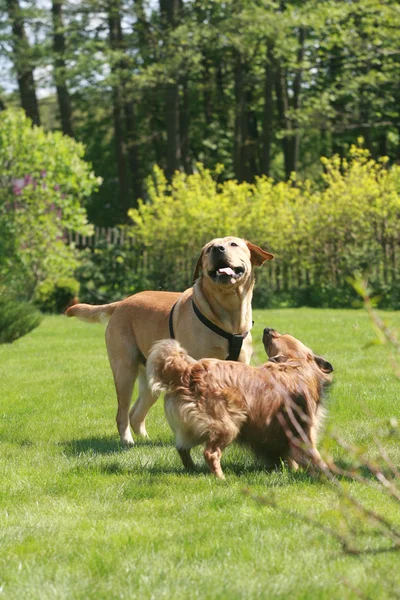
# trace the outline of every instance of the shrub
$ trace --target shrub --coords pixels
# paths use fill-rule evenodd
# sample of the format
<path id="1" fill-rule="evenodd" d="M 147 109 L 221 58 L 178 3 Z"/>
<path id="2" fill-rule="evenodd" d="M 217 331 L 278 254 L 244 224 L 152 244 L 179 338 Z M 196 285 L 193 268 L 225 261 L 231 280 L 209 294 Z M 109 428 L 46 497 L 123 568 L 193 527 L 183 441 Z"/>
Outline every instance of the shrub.
<path id="1" fill-rule="evenodd" d="M 27 334 L 39 325 L 42 319 L 40 312 L 30 303 L 26 302 L 19 302 L 12 296 L 4 293 L 0 295 L 0 343 L 10 343 Z"/>
<path id="2" fill-rule="evenodd" d="M 350 305 L 356 296 L 346 280 L 356 270 L 366 272 L 375 288 L 383 291 L 382 302 L 387 305 L 395 299 L 398 279 L 400 242 L 397 231 L 400 214 L 400 169 L 397 165 L 388 170 L 385 158 L 375 162 L 362 147 L 352 147 L 347 161 L 336 156 L 323 160 L 325 172 L 323 189 L 316 189 L 310 181 L 296 181 L 295 175 L 289 182 L 275 183 L 267 177 L 258 177 L 253 184 L 230 181 L 218 184 L 210 171 L 198 164 L 198 171 L 191 176 L 176 172 L 170 184 L 157 166 L 147 182 L 147 201 L 140 201 L 139 208 L 128 211 L 133 223 L 132 233 L 146 255 L 147 277 L 154 287 L 169 289 L 183 289 L 191 284 L 190 277 L 201 247 L 212 238 L 228 235 L 237 235 L 260 245 L 275 254 L 275 260 L 258 271 L 254 300 L 256 306 L 271 306 L 279 304 L 340 307 Z"/>
<path id="3" fill-rule="evenodd" d="M 64 312 L 66 308 L 79 294 L 79 282 L 73 278 L 63 278 L 65 279 L 60 279 L 55 282 L 51 280 L 47 280 L 38 286 L 35 295 L 35 304 L 39 307 L 41 311 L 57 313 Z"/>
<path id="4" fill-rule="evenodd" d="M 72 276 L 77 264 L 76 252 L 73 247 L 66 244 L 64 237 L 67 229 L 90 235 L 92 228 L 88 225 L 83 202 L 96 188 L 99 182 L 83 159 L 84 149 L 82 145 L 58 132 L 47 133 L 39 127 L 32 127 L 31 123 L 22 110 L 7 110 L 0 113 L 0 276 L 21 298 L 32 299 L 38 286 L 47 279 L 55 283 L 60 279 Z"/>
<path id="5" fill-rule="evenodd" d="M 148 278 L 140 247 L 128 244 L 121 246 L 117 246 L 101 241 L 94 250 L 86 249 L 80 252 L 80 264 L 76 272 L 76 276 L 80 283 L 80 289 L 79 296 L 81 301 L 98 303 L 115 301 L 140 291 L 153 288 L 156 283 Z"/>

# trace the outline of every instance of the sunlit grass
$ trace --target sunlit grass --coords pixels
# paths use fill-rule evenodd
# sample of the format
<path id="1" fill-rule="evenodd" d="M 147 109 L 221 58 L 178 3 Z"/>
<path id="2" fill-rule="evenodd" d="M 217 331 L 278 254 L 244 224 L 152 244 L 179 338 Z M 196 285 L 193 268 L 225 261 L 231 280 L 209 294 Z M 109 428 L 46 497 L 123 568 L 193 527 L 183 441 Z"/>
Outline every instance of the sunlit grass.
<path id="1" fill-rule="evenodd" d="M 326 484 L 311 479 L 307 473 L 265 472 L 247 451 L 234 445 L 223 454 L 223 467 L 227 477 L 225 482 L 216 481 L 206 472 L 200 449 L 194 453 L 199 472 L 189 475 L 184 472 L 163 414 L 162 402 L 156 403 L 147 420 L 151 441 L 139 440 L 134 448 L 127 450 L 120 446 L 115 424 L 116 398 L 106 354 L 103 327 L 57 317 L 47 317 L 39 328 L 10 346 L 0 346 L 0 597 L 37 599 L 168 598 L 172 599 L 357 598 L 347 582 L 369 597 L 390 598 L 400 589 L 399 553 L 371 553 L 355 557 L 345 555 L 336 541 L 317 529 L 268 506 L 261 506 L 242 492 L 246 490 L 276 498 L 281 508 L 299 511 L 336 527 L 341 525 L 336 495 Z M 294 334 L 335 365 L 334 386 L 329 398 L 329 422 L 342 437 L 374 453 L 373 439 L 392 415 L 399 415 L 400 386 L 383 347 L 367 345 L 374 335 L 365 312 L 359 311 L 292 309 L 254 312 L 254 365 L 265 361 L 260 336 L 265 325 Z M 384 495 L 350 483 L 352 493 L 399 525 L 400 517 L 394 503 Z M 362 544 L 371 550 L 379 545 L 379 539 L 366 528 Z M 399 441 L 387 446 L 395 463 L 400 466 Z M 400 314 L 387 313 L 386 320 L 400 329 Z"/>

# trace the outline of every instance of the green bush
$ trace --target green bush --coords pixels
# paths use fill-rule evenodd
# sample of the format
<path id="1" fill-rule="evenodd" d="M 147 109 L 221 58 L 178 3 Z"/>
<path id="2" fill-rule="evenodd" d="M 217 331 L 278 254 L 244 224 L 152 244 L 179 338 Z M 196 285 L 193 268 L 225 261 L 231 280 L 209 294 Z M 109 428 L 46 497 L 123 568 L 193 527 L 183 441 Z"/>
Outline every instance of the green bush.
<path id="1" fill-rule="evenodd" d="M 91 171 L 90 165 L 83 160 L 84 150 L 83 146 L 67 136 L 63 136 L 60 132 L 46 132 L 39 127 L 33 127 L 23 111 L 10 109 L 0 112 L 0 278 L 22 298 L 33 300 L 37 287 L 44 281 L 56 281 L 62 278 L 71 277 L 78 263 L 74 247 L 65 243 L 66 231 L 71 230 L 90 235 L 92 228 L 87 222 L 84 202 L 94 191 L 100 182 Z"/>
<path id="2" fill-rule="evenodd" d="M 42 315 L 31 303 L 25 302 L 18 302 L 13 296 L 6 294 L 0 294 L 0 344 L 6 343 L 10 343 L 25 335 L 37 327 L 40 323 L 42 319 Z"/>
<path id="3" fill-rule="evenodd" d="M 81 301 L 98 303 L 114 301 L 146 289 L 150 289 L 155 285 L 155 281 L 148 278 L 141 254 L 141 248 L 127 243 L 126 245 L 118 246 L 102 241 L 92 250 L 88 248 L 80 252 L 80 265 L 75 273 L 80 285 L 79 297 Z"/>
<path id="4" fill-rule="evenodd" d="M 47 280 L 38 286 L 35 295 L 35 304 L 44 312 L 58 313 L 63 312 L 72 300 L 78 297 L 80 285 L 76 279 L 72 278 L 65 278 L 55 281 Z"/>
<path id="5" fill-rule="evenodd" d="M 132 234 L 137 245 L 146 256 L 146 274 L 153 288 L 182 289 L 190 285 L 190 277 L 201 247 L 212 238 L 228 235 L 235 235 L 248 239 L 275 254 L 275 260 L 257 271 L 257 282 L 254 299 L 256 306 L 320 306 L 341 307 L 351 305 L 357 296 L 346 281 L 355 271 L 364 271 L 376 289 L 382 290 L 382 305 L 397 305 L 396 294 L 400 266 L 398 228 L 400 216 L 400 166 L 387 167 L 386 159 L 375 161 L 363 147 L 352 147 L 347 161 L 336 156 L 323 160 L 325 172 L 323 189 L 318 189 L 309 181 L 296 181 L 295 175 L 290 182 L 274 183 L 270 178 L 260 177 L 252 184 L 229 181 L 219 184 L 211 172 L 198 164 L 198 171 L 192 175 L 176 173 L 169 185 L 163 172 L 157 166 L 147 184 L 147 200 L 140 202 L 138 209 L 130 209 L 129 214 L 133 221 Z"/>

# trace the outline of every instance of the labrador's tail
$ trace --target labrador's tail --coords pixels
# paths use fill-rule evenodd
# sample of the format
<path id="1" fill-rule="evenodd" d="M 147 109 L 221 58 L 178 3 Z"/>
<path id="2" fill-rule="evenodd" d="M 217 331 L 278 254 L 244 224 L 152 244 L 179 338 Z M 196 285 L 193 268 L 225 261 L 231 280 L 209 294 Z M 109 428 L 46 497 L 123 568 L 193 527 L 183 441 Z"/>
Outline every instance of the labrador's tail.
<path id="1" fill-rule="evenodd" d="M 65 313 L 67 317 L 76 317 L 81 320 L 86 322 L 106 324 L 116 308 L 121 302 L 115 302 L 108 304 L 100 305 L 78 304 L 71 306 Z"/>

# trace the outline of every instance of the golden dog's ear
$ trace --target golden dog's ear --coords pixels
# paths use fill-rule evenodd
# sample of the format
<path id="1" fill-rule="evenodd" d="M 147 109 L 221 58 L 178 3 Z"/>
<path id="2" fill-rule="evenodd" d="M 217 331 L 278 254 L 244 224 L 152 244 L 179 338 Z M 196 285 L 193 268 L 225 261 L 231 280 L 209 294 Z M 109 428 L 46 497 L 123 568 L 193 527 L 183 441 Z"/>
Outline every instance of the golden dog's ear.
<path id="1" fill-rule="evenodd" d="M 245 242 L 250 251 L 251 255 L 251 262 L 253 266 L 260 266 L 267 260 L 272 260 L 274 257 L 274 255 L 268 252 L 246 240 Z"/>
<path id="2" fill-rule="evenodd" d="M 322 357 L 314 354 L 313 357 L 314 360 L 322 372 L 326 373 L 330 373 L 334 370 L 332 365 Z"/>
<path id="3" fill-rule="evenodd" d="M 193 280 L 192 283 L 194 284 L 197 279 L 199 276 L 200 271 L 202 267 L 202 261 L 204 253 L 204 249 L 203 249 L 197 261 L 195 269 L 193 276 Z"/>

